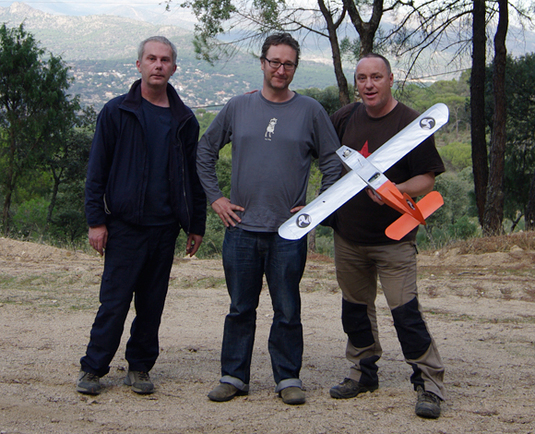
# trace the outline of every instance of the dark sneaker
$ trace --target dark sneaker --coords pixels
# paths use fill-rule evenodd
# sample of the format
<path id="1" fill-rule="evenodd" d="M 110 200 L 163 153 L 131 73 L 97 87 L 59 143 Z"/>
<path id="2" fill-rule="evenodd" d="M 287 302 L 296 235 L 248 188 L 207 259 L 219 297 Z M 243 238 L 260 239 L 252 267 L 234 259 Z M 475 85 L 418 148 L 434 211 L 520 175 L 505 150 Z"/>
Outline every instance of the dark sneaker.
<path id="1" fill-rule="evenodd" d="M 340 384 L 335 386 L 330 389 L 330 394 L 332 398 L 339 399 L 347 399 L 355 397 L 362 393 L 368 392 L 372 392 L 378 388 L 378 384 L 371 386 L 366 386 L 354 380 L 349 378 L 345 378 Z"/>
<path id="2" fill-rule="evenodd" d="M 427 392 L 420 386 L 417 387 L 418 398 L 415 410 L 416 415 L 423 418 L 428 418 L 435 419 L 439 418 L 441 412 L 440 403 L 441 399 L 435 394 L 431 392 Z"/>
<path id="3" fill-rule="evenodd" d="M 284 389 L 279 392 L 279 396 L 283 399 L 281 400 L 286 404 L 293 405 L 297 405 L 304 404 L 306 401 L 305 392 L 300 388 L 295 386 L 291 386 Z"/>
<path id="4" fill-rule="evenodd" d="M 246 391 L 242 391 L 233 385 L 229 383 L 221 383 L 213 389 L 208 395 L 209 399 L 213 401 L 220 402 L 224 402 L 230 400 L 236 396 L 246 395 L 249 393 Z"/>
<path id="5" fill-rule="evenodd" d="M 100 383 L 99 378 L 97 375 L 87 372 L 81 370 L 77 382 L 76 391 L 80 393 L 92 395 L 98 395 L 101 391 L 102 387 Z"/>
<path id="6" fill-rule="evenodd" d="M 131 371 L 129 370 L 126 377 L 124 381 L 125 384 L 132 387 L 132 391 L 139 394 L 150 394 L 154 392 L 154 385 L 150 379 L 148 372 L 138 371 Z"/>

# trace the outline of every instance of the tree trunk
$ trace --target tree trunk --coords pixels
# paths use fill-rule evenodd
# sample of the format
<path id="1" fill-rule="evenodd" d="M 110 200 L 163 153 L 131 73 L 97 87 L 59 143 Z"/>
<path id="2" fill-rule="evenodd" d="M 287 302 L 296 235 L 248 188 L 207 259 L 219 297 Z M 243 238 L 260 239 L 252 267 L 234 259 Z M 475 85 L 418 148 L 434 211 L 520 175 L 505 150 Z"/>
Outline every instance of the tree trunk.
<path id="1" fill-rule="evenodd" d="M 52 219 L 53 212 L 56 204 L 59 190 L 59 186 L 61 182 L 61 178 L 62 170 L 59 175 L 57 175 L 55 169 L 51 169 L 54 181 L 51 197 L 50 203 L 48 208 L 46 221 L 47 227 L 51 223 Z"/>
<path id="2" fill-rule="evenodd" d="M 345 9 L 337 23 L 333 23 L 332 14 L 327 8 L 323 0 L 318 0 L 318 6 L 326 21 L 329 37 L 329 41 L 331 46 L 333 65 L 339 91 L 339 100 L 342 107 L 350 103 L 349 89 L 347 80 L 343 71 L 340 49 L 337 33 L 337 29 L 345 16 Z"/>
<path id="3" fill-rule="evenodd" d="M 316 227 L 309 232 L 308 237 L 308 252 L 312 253 L 316 253 Z M 319 187 L 315 189 L 314 195 L 314 199 L 315 199 L 319 196 L 320 192 L 320 187 L 318 186 Z"/>
<path id="4" fill-rule="evenodd" d="M 308 241 L 308 252 L 313 253 L 317 252 L 316 251 L 316 228 L 315 228 L 311 230 L 308 235 L 309 236 Z"/>
<path id="5" fill-rule="evenodd" d="M 531 231 L 535 230 L 535 171 L 534 173 L 531 182 L 530 186 L 528 203 L 527 203 L 525 211 L 525 229 Z"/>
<path id="6" fill-rule="evenodd" d="M 8 237 L 9 233 L 10 225 L 9 218 L 9 214 L 11 202 L 11 199 L 12 195 L 10 190 L 6 194 L 3 207 L 2 221 L 3 231 L 4 236 Z"/>
<path id="7" fill-rule="evenodd" d="M 8 162 L 5 175 L 4 176 L 4 189 L 5 193 L 2 217 L 2 224 L 4 236 L 8 236 L 10 231 L 10 209 L 13 191 L 14 191 L 16 174 L 15 173 L 15 159 L 16 145 L 15 140 L 12 136 L 9 146 Z"/>
<path id="8" fill-rule="evenodd" d="M 505 75 L 507 51 L 505 45 L 508 26 L 508 0 L 498 0 L 499 8 L 499 22 L 494 40 L 495 54 L 493 76 L 493 90 L 495 106 L 490 151 L 490 165 L 483 225 L 483 235 L 498 235 L 503 233 L 504 195 L 503 187 L 504 179 L 506 132 L 506 108 Z"/>
<path id="9" fill-rule="evenodd" d="M 346 7 L 352 23 L 360 38 L 360 57 L 373 51 L 373 42 L 383 14 L 383 0 L 373 0 L 372 13 L 369 22 L 364 22 L 359 14 L 355 0 L 343 0 L 344 6 Z M 355 81 L 354 86 L 355 96 L 354 94 L 354 99 L 358 101 L 359 97 L 356 83 Z"/>
<path id="10" fill-rule="evenodd" d="M 478 212 L 479 222 L 483 227 L 483 218 L 485 206 L 488 177 L 488 171 L 487 150 L 485 132 L 485 118 L 484 114 L 485 100 L 484 90 L 486 58 L 485 54 L 486 46 L 485 23 L 485 0 L 473 0 L 473 43 L 472 66 L 470 83 L 471 113 L 471 137 L 472 159 L 475 193 L 476 203 Z"/>
<path id="11" fill-rule="evenodd" d="M 362 29 L 363 29 L 362 33 L 359 33 L 361 42 L 360 53 L 361 57 L 369 53 L 373 52 L 373 48 L 374 48 L 373 44 L 375 35 L 377 28 L 369 23 L 363 23 Z"/>

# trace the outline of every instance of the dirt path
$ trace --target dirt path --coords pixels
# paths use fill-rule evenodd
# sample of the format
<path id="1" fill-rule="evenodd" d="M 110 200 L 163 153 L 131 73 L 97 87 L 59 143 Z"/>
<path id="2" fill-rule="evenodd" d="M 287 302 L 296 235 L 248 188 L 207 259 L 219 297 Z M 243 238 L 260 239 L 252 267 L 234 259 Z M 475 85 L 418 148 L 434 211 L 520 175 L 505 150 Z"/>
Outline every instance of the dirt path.
<path id="1" fill-rule="evenodd" d="M 223 321 L 229 305 L 220 260 L 178 260 L 173 268 L 171 285 L 161 330 L 161 355 L 151 375 L 156 385 L 156 394 L 138 397 L 122 384 L 126 366 L 123 341 L 109 375 L 104 378 L 105 392 L 94 398 L 75 393 L 74 384 L 96 310 L 102 261 L 95 256 L 0 238 L 0 433 L 315 433 L 535 433 L 535 251 L 510 245 L 504 252 L 467 254 L 458 249 L 419 255 L 419 293 L 429 326 L 446 366 L 447 401 L 443 406 L 443 416 L 435 421 L 418 419 L 414 413 L 415 394 L 409 385 L 410 367 L 404 363 L 391 318 L 383 296 L 378 297 L 380 333 L 385 354 L 379 363 L 380 389 L 353 400 L 332 400 L 327 391 L 347 374 L 348 366 L 344 356 L 345 340 L 340 321 L 341 296 L 337 287 L 332 261 L 310 257 L 302 287 L 305 350 L 302 378 L 307 390 L 307 404 L 296 407 L 284 405 L 275 393 L 266 341 L 272 316 L 268 292 L 263 292 L 260 305 L 250 395 L 224 403 L 211 403 L 205 395 L 217 383 Z"/>

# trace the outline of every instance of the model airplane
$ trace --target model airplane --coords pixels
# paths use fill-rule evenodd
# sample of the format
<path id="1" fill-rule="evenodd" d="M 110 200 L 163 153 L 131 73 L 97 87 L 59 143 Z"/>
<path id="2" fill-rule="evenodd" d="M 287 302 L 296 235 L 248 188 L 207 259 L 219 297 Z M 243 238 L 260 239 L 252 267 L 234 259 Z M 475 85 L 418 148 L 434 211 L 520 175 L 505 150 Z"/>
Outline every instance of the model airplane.
<path id="1" fill-rule="evenodd" d="M 349 172 L 314 200 L 280 226 L 278 233 L 283 238 L 293 240 L 301 238 L 341 206 L 366 187 L 371 188 L 387 204 L 400 212 L 402 216 L 388 227 L 385 232 L 388 237 L 399 240 L 419 224 L 425 224 L 425 219 L 443 204 L 443 200 L 439 192 L 433 191 L 416 203 L 407 194 L 403 195 L 383 173 L 441 127 L 447 123 L 449 112 L 446 105 L 439 103 L 430 108 L 397 134 L 385 143 L 367 158 L 363 157 L 359 152 L 345 146 L 338 149 L 337 153 L 349 170 Z"/>

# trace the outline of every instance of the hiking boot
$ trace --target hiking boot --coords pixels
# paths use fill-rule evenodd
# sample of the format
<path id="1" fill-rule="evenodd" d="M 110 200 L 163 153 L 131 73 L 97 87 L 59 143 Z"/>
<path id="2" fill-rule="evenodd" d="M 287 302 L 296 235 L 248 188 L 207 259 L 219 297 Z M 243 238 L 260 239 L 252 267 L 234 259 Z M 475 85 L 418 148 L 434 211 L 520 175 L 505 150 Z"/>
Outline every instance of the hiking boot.
<path id="1" fill-rule="evenodd" d="M 435 394 L 431 392 L 426 392 L 422 386 L 417 387 L 418 398 L 415 410 L 416 415 L 423 418 L 428 418 L 435 419 L 439 418 L 441 412 L 440 403 L 441 399 Z"/>
<path id="2" fill-rule="evenodd" d="M 297 405 L 304 404 L 306 401 L 305 392 L 300 388 L 295 386 L 291 386 L 284 389 L 279 392 L 279 395 L 284 403 L 290 405 Z"/>
<path id="3" fill-rule="evenodd" d="M 97 375 L 81 370 L 77 382 L 76 391 L 80 393 L 92 395 L 98 395 L 101 391 L 102 387 L 100 383 L 99 378 Z"/>
<path id="4" fill-rule="evenodd" d="M 213 389 L 208 395 L 209 399 L 213 401 L 220 402 L 224 402 L 230 400 L 236 396 L 247 395 L 248 393 L 247 391 L 243 391 L 239 389 L 233 385 L 229 383 L 221 383 Z"/>
<path id="5" fill-rule="evenodd" d="M 330 394 L 332 398 L 339 399 L 347 399 L 355 397 L 362 393 L 368 392 L 372 392 L 378 388 L 378 384 L 371 386 L 366 386 L 354 380 L 349 378 L 345 378 L 339 385 L 333 386 L 330 390 Z"/>
<path id="6" fill-rule="evenodd" d="M 138 371 L 131 371 L 129 370 L 124 380 L 124 384 L 132 387 L 132 391 L 139 394 L 150 394 L 154 392 L 154 385 L 150 379 L 148 372 Z"/>

